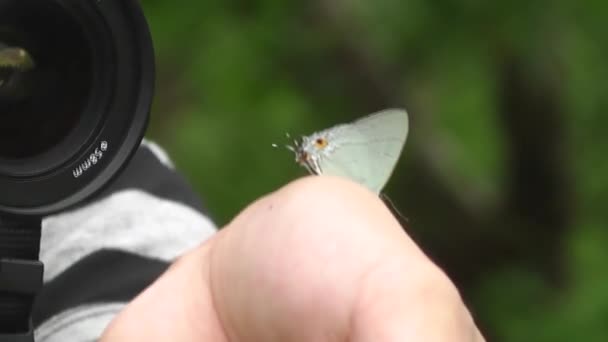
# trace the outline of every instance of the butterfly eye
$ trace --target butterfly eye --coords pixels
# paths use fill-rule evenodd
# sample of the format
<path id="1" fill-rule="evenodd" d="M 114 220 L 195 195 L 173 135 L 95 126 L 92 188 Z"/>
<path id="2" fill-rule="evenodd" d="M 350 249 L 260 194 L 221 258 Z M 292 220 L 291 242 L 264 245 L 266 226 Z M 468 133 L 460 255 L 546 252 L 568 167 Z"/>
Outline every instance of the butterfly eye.
<path id="1" fill-rule="evenodd" d="M 314 143 L 316 148 L 320 149 L 326 147 L 328 145 L 328 141 L 324 138 L 317 138 Z"/>

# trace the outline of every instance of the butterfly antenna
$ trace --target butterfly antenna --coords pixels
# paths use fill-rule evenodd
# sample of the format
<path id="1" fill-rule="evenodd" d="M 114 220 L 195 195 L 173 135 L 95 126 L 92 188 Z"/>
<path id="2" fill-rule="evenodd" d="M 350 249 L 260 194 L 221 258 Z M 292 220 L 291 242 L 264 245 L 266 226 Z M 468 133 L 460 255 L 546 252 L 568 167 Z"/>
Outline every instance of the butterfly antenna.
<path id="1" fill-rule="evenodd" d="M 293 146 L 291 145 L 284 145 L 286 149 L 287 149 L 293 152 L 297 152 L 296 151 L 299 146 L 299 145 L 298 141 L 294 140 L 293 142 Z M 287 139 L 291 139 L 291 135 L 287 132 L 285 132 L 285 135 Z M 273 148 L 278 148 L 279 146 L 278 144 L 274 143 L 272 145 Z"/>
<path id="2" fill-rule="evenodd" d="M 295 139 L 293 141 L 293 146 L 291 145 L 285 145 L 286 148 L 291 151 L 295 153 L 297 153 L 297 150 L 300 148 L 299 141 Z M 286 132 L 286 137 L 289 139 L 291 139 L 291 135 L 290 134 Z"/>
<path id="3" fill-rule="evenodd" d="M 390 208 L 392 208 L 392 211 L 398 215 L 401 219 L 407 223 L 409 223 L 409 218 L 405 217 L 397 208 L 391 199 L 384 193 L 380 193 L 380 197 L 386 202 L 388 203 Z"/>
<path id="4" fill-rule="evenodd" d="M 300 146 L 299 141 L 297 139 L 293 139 L 293 143 L 295 148 L 299 148 Z M 288 136 L 289 139 L 291 139 L 291 136 Z"/>

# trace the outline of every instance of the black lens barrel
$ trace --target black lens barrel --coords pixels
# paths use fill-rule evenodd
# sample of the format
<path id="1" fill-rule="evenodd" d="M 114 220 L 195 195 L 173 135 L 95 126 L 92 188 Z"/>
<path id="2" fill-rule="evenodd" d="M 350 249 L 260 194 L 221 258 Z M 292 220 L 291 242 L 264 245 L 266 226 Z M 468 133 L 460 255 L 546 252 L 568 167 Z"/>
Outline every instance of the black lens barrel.
<path id="1" fill-rule="evenodd" d="M 0 80 L 3 72 L 13 72 L 7 79 L 19 83 L 14 87 L 21 92 L 18 97 L 0 97 L 0 213 L 34 216 L 41 216 L 75 205 L 99 190 L 120 171 L 139 145 L 147 124 L 152 98 L 154 78 L 154 55 L 148 27 L 137 0 L 0 0 L 0 41 L 4 46 L 25 48 L 35 62 L 35 67 L 29 70 L 7 70 L 0 66 Z"/>

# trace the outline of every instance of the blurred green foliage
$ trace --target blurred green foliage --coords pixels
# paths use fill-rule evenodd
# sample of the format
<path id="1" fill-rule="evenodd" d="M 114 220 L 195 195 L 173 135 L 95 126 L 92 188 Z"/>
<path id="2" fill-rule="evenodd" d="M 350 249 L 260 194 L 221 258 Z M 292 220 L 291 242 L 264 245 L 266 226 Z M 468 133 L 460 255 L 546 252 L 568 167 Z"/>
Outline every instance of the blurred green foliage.
<path id="1" fill-rule="evenodd" d="M 485 200 L 499 201 L 508 190 L 505 181 L 509 168 L 500 99 L 498 63 L 504 56 L 516 55 L 539 78 L 556 86 L 562 113 L 564 171 L 573 184 L 569 209 L 573 214 L 560 249 L 564 257 L 561 265 L 569 279 L 563 287 L 554 286 L 522 260 L 482 273 L 468 296 L 475 316 L 484 322 L 484 328 L 495 341 L 608 341 L 608 226 L 608 133 L 608 99 L 605 82 L 608 78 L 608 1 L 509 1 L 336 0 L 291 2 L 273 0 L 225 1 L 171 1 L 147 0 L 142 2 L 152 30 L 158 60 L 157 91 L 148 136 L 164 146 L 204 199 L 218 225 L 222 225 L 253 200 L 304 174 L 287 150 L 271 148 L 271 143 L 284 144 L 286 131 L 296 137 L 338 123 L 349 121 L 379 108 L 361 105 L 367 89 L 386 88 L 402 100 L 412 117 L 411 135 L 388 191 L 397 203 L 412 201 L 420 194 L 394 191 L 415 164 L 414 153 L 434 157 L 446 187 L 457 193 L 478 192 L 477 206 L 484 210 Z M 377 78 L 356 77 L 348 66 L 353 50 Z M 460 234 L 447 226 L 437 234 Z M 426 208 L 441 216 L 444 208 Z M 341 54 L 344 44 L 355 48 Z M 537 131 L 538 140 L 544 139 L 544 131 Z M 529 241 L 540 246 L 544 241 Z M 546 234 L 554 234 L 548 226 Z"/>

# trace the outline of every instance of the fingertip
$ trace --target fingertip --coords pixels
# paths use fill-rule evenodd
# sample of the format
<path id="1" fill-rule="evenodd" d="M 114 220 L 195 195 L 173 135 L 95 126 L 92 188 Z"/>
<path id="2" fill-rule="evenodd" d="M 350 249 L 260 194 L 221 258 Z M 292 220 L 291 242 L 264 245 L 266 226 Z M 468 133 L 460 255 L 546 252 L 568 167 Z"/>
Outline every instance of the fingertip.
<path id="1" fill-rule="evenodd" d="M 339 336 L 347 331 L 349 314 L 364 275 L 381 263 L 394 259 L 404 260 L 404 272 L 430 262 L 404 231 L 392 214 L 378 196 L 361 185 L 342 178 L 326 176 L 309 176 L 294 181 L 255 202 L 243 211 L 225 228 L 213 247 L 211 267 L 212 290 L 218 304 L 219 314 L 228 331 L 241 332 L 230 338 L 237 339 L 244 336 L 242 332 L 254 330 L 258 340 L 271 341 L 278 332 L 262 329 L 271 322 L 290 328 L 281 330 L 283 338 L 297 331 L 296 322 L 308 322 L 311 334 L 324 332 L 329 322 L 337 323 Z M 318 340 L 318 335 L 312 335 L 298 340 Z M 256 296 L 251 296 L 247 289 L 255 286 Z M 267 303 L 272 300 L 274 306 L 268 307 Z M 323 312 L 317 311 L 322 302 Z"/>
<path id="2" fill-rule="evenodd" d="M 402 228 L 380 197 L 363 186 L 346 178 L 321 175 L 323 176 L 307 176 L 293 181 L 269 195 L 268 201 L 275 204 L 274 208 L 279 208 L 295 218 L 314 221 L 315 217 L 330 220 L 339 219 L 341 224 L 345 224 L 344 220 L 360 220 L 367 221 L 371 219 L 377 226 L 396 228 L 401 232 Z"/>

